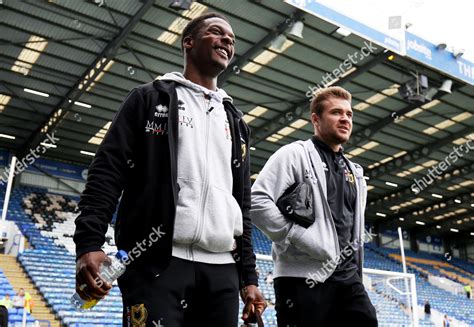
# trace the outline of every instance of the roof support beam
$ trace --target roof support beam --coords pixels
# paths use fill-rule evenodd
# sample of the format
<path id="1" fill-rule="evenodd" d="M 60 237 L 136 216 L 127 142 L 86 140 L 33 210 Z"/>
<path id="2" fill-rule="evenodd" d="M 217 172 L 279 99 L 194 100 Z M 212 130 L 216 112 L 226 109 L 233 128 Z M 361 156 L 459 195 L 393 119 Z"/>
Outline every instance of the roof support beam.
<path id="1" fill-rule="evenodd" d="M 454 198 L 447 199 L 445 202 L 440 202 L 446 205 L 443 207 L 438 206 L 438 208 L 434 210 L 434 204 L 426 204 L 426 206 L 418 211 L 415 209 L 413 210 L 411 215 L 408 216 L 410 220 L 410 216 L 414 219 L 432 219 L 437 216 L 439 216 L 453 212 L 454 210 L 458 210 L 462 209 L 473 214 L 472 209 L 469 202 L 470 196 L 464 192 L 463 194 L 459 194 L 459 196 L 455 198 L 462 200 L 461 204 L 454 203 Z M 418 212 L 418 215 L 414 215 L 413 212 Z M 459 212 L 458 215 L 463 212 Z M 442 219 L 436 219 L 439 220 L 444 220 Z M 431 208 L 428 212 L 427 210 Z"/>
<path id="2" fill-rule="evenodd" d="M 287 110 L 279 114 L 274 118 L 258 128 L 258 130 L 253 130 L 252 133 L 253 137 L 251 141 L 251 145 L 254 145 L 264 140 L 282 128 L 287 126 L 292 121 L 302 117 L 305 112 L 306 114 L 309 103 L 309 99 L 306 97 Z M 358 66 L 356 71 L 342 78 L 334 84 L 340 86 L 351 81 L 355 78 L 382 62 L 391 54 L 388 52 L 381 52 L 375 56 L 375 58 L 363 65 L 359 67 Z M 394 121 L 392 117 L 390 121 Z"/>
<path id="3" fill-rule="evenodd" d="M 439 150 L 442 147 L 448 145 L 458 138 L 464 137 L 468 135 L 474 131 L 474 127 L 469 126 L 445 138 L 426 145 L 422 145 L 414 149 L 408 153 L 402 156 L 370 170 L 367 173 L 371 179 L 375 179 L 389 172 L 393 172 L 398 169 L 423 157 L 426 157 L 432 153 Z M 462 147 L 463 145 L 458 146 Z M 392 117 L 389 118 L 393 119 Z"/>
<path id="4" fill-rule="evenodd" d="M 407 201 L 418 196 L 418 194 L 416 194 L 412 191 L 411 186 L 406 186 L 394 192 L 383 195 L 375 199 L 368 199 L 368 207 L 372 210 L 386 208 L 401 203 L 400 199 L 403 198 L 403 201 Z M 466 176 L 474 171 L 474 163 L 469 163 L 465 165 L 458 167 L 454 167 L 448 170 L 441 176 L 435 181 L 422 190 L 426 191 L 445 182 L 448 182 L 453 179 L 461 177 Z"/>
<path id="5" fill-rule="evenodd" d="M 441 226 L 441 228 L 446 227 L 451 223 L 456 220 L 457 220 L 474 217 L 472 213 L 466 213 L 466 214 L 450 217 L 442 220 L 429 223 L 423 226 L 417 226 L 412 229 L 417 229 L 417 232 L 420 236 L 431 235 L 438 229 L 436 226 Z M 463 227 L 463 224 L 460 224 L 459 227 Z M 453 228 L 455 227 L 450 227 Z"/>
<path id="6" fill-rule="evenodd" d="M 54 108 L 50 114 L 41 124 L 38 128 L 16 152 L 17 155 L 20 159 L 24 157 L 30 148 L 36 147 L 44 138 L 46 133 L 51 133 L 65 117 L 68 114 L 73 103 L 78 100 L 81 96 L 103 70 L 113 57 L 143 16 L 154 4 L 156 0 L 146 0 L 140 8 L 132 17 L 129 21 L 113 40 L 106 46 L 93 62 L 78 79 L 73 86 Z M 80 84 L 83 87 L 79 88 Z"/>
<path id="7" fill-rule="evenodd" d="M 460 193 L 449 197 L 445 197 L 437 201 L 429 203 L 424 205 L 412 206 L 399 210 L 396 214 L 395 212 L 387 214 L 388 217 L 381 220 L 382 222 L 387 223 L 394 221 L 400 217 L 404 217 L 405 218 L 413 212 L 426 208 L 445 203 L 447 207 L 451 205 L 451 208 L 456 205 L 456 208 L 465 208 L 469 210 L 472 209 L 467 204 L 471 199 L 472 188 L 468 188 L 466 192 Z M 453 201 L 457 199 L 461 200 L 463 204 L 460 205 Z M 415 217 L 422 217 L 422 215 L 418 216 L 412 216 Z M 431 210 L 430 214 L 434 213 Z"/>
<path id="8" fill-rule="evenodd" d="M 229 78 L 233 75 L 239 73 L 241 68 L 245 64 L 255 55 L 260 51 L 278 36 L 282 34 L 291 26 L 297 21 L 303 19 L 304 13 L 300 10 L 294 12 L 291 16 L 287 18 L 276 26 L 273 30 L 262 39 L 243 54 L 230 63 L 226 69 L 221 73 L 218 79 L 218 87 L 221 88 L 227 80 Z"/>

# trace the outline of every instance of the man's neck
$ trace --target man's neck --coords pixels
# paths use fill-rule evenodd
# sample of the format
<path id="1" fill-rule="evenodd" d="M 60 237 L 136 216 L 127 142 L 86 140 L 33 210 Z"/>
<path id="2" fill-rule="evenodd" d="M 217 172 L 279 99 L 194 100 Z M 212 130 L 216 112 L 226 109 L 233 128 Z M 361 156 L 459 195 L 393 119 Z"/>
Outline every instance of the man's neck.
<path id="1" fill-rule="evenodd" d="M 315 134 L 314 137 L 318 139 L 320 141 L 324 143 L 329 147 L 335 152 L 339 152 L 341 149 L 341 144 L 333 144 L 322 138 L 319 135 Z"/>
<path id="2" fill-rule="evenodd" d="M 187 79 L 194 83 L 202 86 L 212 91 L 216 91 L 217 89 L 217 75 L 216 77 L 208 76 L 202 74 L 198 71 L 193 69 L 190 69 L 186 67 L 183 72 L 183 76 Z"/>

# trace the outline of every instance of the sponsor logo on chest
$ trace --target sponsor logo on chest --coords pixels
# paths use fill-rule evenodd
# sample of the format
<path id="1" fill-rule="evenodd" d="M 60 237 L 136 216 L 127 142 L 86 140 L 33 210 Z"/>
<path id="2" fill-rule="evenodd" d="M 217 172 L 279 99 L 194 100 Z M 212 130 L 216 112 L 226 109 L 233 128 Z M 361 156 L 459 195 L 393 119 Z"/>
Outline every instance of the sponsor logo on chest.
<path id="1" fill-rule="evenodd" d="M 162 118 L 168 117 L 168 114 L 169 110 L 167 106 L 159 104 L 161 105 L 155 105 L 155 114 L 154 112 L 155 117 Z"/>
<path id="2" fill-rule="evenodd" d="M 167 123 L 157 123 L 154 121 L 147 120 L 147 122 L 145 128 L 145 132 L 154 135 L 164 135 L 168 133 L 168 128 Z"/>

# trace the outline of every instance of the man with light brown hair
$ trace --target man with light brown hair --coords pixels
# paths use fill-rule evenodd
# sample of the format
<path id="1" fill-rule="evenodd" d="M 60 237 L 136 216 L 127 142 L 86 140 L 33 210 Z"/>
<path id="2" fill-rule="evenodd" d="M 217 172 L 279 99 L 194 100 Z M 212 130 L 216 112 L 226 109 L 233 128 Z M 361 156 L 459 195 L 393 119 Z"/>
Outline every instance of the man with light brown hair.
<path id="1" fill-rule="evenodd" d="M 340 87 L 328 87 L 317 92 L 311 103 L 311 119 L 314 129 L 314 137 L 305 141 L 296 141 L 279 149 L 268 161 L 252 187 L 252 205 L 251 216 L 254 224 L 272 240 L 272 254 L 275 261 L 274 280 L 278 326 L 289 326 L 308 327 L 337 325 L 377 326 L 376 314 L 362 283 L 364 214 L 367 192 L 362 167 L 348 160 L 344 155 L 342 145 L 348 141 L 352 131 L 353 112 L 351 108 L 351 93 Z"/>

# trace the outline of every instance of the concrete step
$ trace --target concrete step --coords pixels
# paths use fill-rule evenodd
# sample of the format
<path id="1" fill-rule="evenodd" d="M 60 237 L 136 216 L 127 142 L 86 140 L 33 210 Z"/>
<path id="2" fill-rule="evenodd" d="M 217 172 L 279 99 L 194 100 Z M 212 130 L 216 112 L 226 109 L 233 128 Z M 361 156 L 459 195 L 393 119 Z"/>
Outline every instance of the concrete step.
<path id="1" fill-rule="evenodd" d="M 21 287 L 32 296 L 34 304 L 32 315 L 34 319 L 41 320 L 46 320 L 50 322 L 50 327 L 60 327 L 61 325 L 59 320 L 57 320 L 55 316 L 47 305 L 42 296 L 29 277 L 24 271 L 22 267 L 18 262 L 15 257 L 2 254 L 0 254 L 0 268 L 12 286 L 16 293 Z"/>
<path id="2" fill-rule="evenodd" d="M 39 307 L 40 308 L 35 308 L 35 313 L 39 313 L 43 314 L 44 313 L 46 314 L 50 314 L 50 312 L 49 308 Z"/>
<path id="3" fill-rule="evenodd" d="M 20 283 L 26 279 L 28 277 L 25 275 L 22 276 L 14 274 L 9 274 L 9 281 L 12 282 L 16 282 Z M 4 272 L 5 274 L 5 271 Z"/>
<path id="4" fill-rule="evenodd" d="M 54 315 L 51 314 L 39 313 L 33 308 L 33 310 L 32 315 L 33 315 L 35 319 L 40 320 L 54 321 L 56 319 Z"/>
<path id="5" fill-rule="evenodd" d="M 24 271 L 23 270 L 19 270 L 16 266 L 15 264 L 7 264 L 3 265 L 2 263 L 1 269 L 4 271 L 17 272 L 19 273 Z"/>

